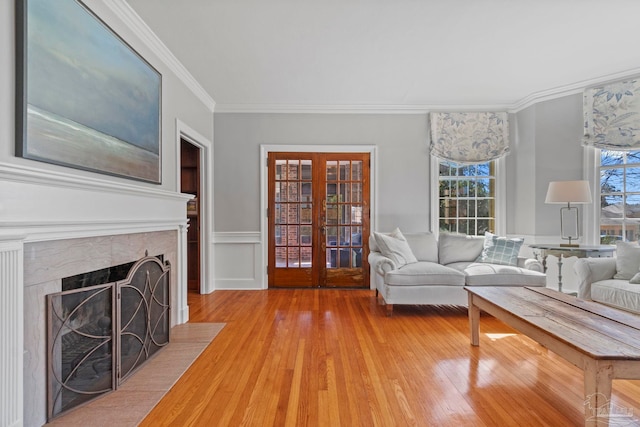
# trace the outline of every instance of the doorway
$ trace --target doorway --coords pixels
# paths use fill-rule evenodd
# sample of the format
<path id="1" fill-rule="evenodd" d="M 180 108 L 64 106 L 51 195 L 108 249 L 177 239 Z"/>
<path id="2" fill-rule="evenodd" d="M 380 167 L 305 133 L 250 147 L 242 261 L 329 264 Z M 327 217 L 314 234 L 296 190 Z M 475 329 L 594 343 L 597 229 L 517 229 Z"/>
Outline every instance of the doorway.
<path id="1" fill-rule="evenodd" d="M 189 201 L 187 207 L 187 217 L 189 221 L 189 227 L 187 233 L 187 287 L 188 291 L 200 292 L 200 284 L 201 280 L 200 273 L 200 254 L 201 250 L 200 233 L 201 222 L 200 191 L 201 173 L 200 169 L 201 159 L 201 152 L 200 148 L 181 138 L 181 192 L 195 195 L 194 199 Z"/>
<path id="2" fill-rule="evenodd" d="M 364 288 L 369 286 L 368 241 L 370 222 L 370 187 L 369 183 L 370 153 L 268 152 L 268 281 L 269 287 L 337 287 Z"/>

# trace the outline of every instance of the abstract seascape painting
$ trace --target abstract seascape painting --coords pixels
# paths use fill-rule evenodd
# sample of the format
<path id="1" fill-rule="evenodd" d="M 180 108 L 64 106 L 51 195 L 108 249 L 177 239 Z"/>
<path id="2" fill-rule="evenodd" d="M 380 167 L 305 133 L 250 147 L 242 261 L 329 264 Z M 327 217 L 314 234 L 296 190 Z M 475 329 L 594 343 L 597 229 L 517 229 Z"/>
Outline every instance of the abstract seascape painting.
<path id="1" fill-rule="evenodd" d="M 17 129 L 16 154 L 25 158 L 154 183 L 161 184 L 161 75 L 103 22 L 77 0 L 17 0 Z"/>

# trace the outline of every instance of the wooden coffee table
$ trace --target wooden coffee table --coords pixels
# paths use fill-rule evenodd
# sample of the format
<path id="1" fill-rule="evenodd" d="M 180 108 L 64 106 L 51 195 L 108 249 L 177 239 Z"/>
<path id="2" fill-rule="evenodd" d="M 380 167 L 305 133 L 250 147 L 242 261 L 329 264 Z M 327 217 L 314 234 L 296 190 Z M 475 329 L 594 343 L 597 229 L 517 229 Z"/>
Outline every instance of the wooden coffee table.
<path id="1" fill-rule="evenodd" d="M 547 288 L 521 287 L 464 287 L 468 292 L 471 345 L 479 346 L 479 330 L 480 310 L 487 312 L 557 354 L 584 371 L 585 397 L 585 426 L 606 425 L 615 417 L 620 418 L 626 416 L 631 420 L 634 414 L 621 412 L 619 408 L 610 415 L 610 402 L 613 379 L 640 379 L 640 317 L 593 302 L 581 300 Z"/>

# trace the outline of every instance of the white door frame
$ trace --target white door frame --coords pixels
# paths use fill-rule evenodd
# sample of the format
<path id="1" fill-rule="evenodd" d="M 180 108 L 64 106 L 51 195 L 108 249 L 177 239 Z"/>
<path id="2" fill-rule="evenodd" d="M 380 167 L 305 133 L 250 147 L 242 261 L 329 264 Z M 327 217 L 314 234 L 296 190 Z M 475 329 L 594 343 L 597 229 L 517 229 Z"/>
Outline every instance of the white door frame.
<path id="1" fill-rule="evenodd" d="M 180 140 L 183 139 L 201 149 L 200 164 L 200 191 L 198 204 L 200 208 L 200 220 L 201 224 L 200 233 L 200 294 L 208 294 L 215 290 L 214 262 L 213 253 L 213 232 L 214 228 L 213 213 L 213 178 L 214 174 L 213 167 L 213 143 L 178 119 L 176 119 L 176 132 L 177 186 L 181 192 L 181 165 Z"/>
<path id="2" fill-rule="evenodd" d="M 377 164 L 377 147 L 372 145 L 276 145 L 262 144 L 260 147 L 260 179 L 261 183 L 260 200 L 260 210 L 261 214 L 260 229 L 260 237 L 262 248 L 262 262 L 263 266 L 261 279 L 262 289 L 268 289 L 268 278 L 267 274 L 268 266 L 268 219 L 267 215 L 268 205 L 268 156 L 270 152 L 302 152 L 325 153 L 369 153 L 370 157 L 370 230 L 375 230 L 377 222 L 377 188 L 376 184 Z"/>

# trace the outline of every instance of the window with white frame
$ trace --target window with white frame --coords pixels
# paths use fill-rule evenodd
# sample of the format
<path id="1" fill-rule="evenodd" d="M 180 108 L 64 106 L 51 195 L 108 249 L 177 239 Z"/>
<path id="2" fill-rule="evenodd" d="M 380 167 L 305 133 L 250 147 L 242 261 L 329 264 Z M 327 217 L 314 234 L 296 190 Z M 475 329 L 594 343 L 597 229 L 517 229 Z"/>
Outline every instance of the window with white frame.
<path id="1" fill-rule="evenodd" d="M 496 160 L 485 163 L 469 165 L 446 161 L 439 161 L 438 188 L 438 222 L 440 231 L 454 232 L 472 235 L 483 235 L 485 231 L 496 232 Z"/>
<path id="2" fill-rule="evenodd" d="M 600 244 L 614 244 L 619 240 L 634 242 L 638 241 L 640 234 L 640 151 L 616 151 L 601 149 L 599 158 L 600 200 L 599 222 Z"/>

